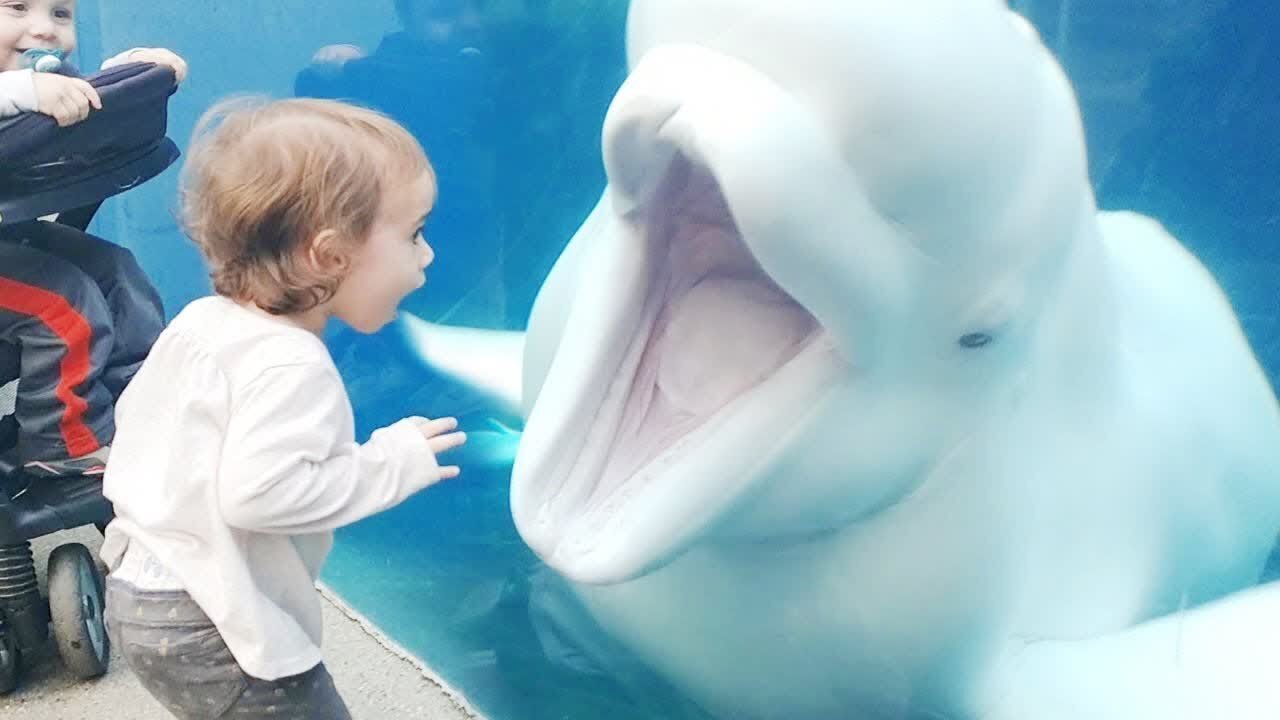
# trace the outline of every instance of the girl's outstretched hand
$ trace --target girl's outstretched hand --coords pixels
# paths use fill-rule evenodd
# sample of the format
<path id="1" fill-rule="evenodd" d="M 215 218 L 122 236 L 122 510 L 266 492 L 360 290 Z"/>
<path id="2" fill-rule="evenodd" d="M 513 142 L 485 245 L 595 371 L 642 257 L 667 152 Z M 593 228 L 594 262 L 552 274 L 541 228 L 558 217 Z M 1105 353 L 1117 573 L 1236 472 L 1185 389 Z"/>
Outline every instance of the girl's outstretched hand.
<path id="1" fill-rule="evenodd" d="M 433 453 L 439 458 L 441 454 L 463 445 L 466 441 L 466 433 L 456 431 L 458 421 L 453 416 L 433 419 L 420 421 L 418 427 Z M 441 463 L 439 469 L 441 479 L 449 479 L 457 477 L 460 473 L 460 467 L 455 465 L 445 465 Z"/>

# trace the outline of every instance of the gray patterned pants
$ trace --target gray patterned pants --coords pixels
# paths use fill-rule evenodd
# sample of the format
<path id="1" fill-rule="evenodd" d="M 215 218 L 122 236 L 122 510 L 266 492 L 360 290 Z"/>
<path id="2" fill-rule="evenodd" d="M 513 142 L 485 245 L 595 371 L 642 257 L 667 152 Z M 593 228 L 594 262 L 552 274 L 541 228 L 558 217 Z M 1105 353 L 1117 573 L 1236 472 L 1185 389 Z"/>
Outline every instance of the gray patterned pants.
<path id="1" fill-rule="evenodd" d="M 270 681 L 249 677 L 239 667 L 212 622 L 185 591 L 141 591 L 124 582 L 108 579 L 106 613 L 111 639 L 145 689 L 180 720 L 248 719 L 269 718 L 276 720 L 352 720 L 323 663 L 300 675 Z"/>

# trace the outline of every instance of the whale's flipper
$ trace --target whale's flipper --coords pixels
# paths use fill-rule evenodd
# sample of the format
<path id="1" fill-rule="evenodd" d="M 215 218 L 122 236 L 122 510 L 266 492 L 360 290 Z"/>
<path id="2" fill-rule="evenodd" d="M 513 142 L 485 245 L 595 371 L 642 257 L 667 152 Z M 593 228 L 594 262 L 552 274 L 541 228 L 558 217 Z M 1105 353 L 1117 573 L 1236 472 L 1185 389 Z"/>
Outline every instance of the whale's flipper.
<path id="1" fill-rule="evenodd" d="M 1083 717 L 1092 720 L 1271 720 L 1280 717 L 1280 689 L 1275 685 L 1280 664 L 1280 584 L 1278 580 L 1186 611 L 1170 614 L 1116 633 L 1079 641 L 1031 641 L 1011 653 L 991 683 L 990 701 L 980 716 L 987 720 L 1075 720 Z"/>
<path id="2" fill-rule="evenodd" d="M 433 324 L 407 313 L 401 313 L 395 322 L 395 328 L 423 362 L 435 371 L 488 395 L 499 409 L 513 417 L 521 417 L 521 373 L 525 336 L 523 332 L 468 328 Z"/>

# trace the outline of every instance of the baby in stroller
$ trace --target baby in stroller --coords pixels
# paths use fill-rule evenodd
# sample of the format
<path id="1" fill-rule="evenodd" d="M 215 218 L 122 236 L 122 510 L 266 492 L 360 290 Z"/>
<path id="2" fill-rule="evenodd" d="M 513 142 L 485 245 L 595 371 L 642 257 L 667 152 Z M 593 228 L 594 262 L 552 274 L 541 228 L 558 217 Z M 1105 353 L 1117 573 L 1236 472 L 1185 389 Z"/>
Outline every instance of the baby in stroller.
<path id="1" fill-rule="evenodd" d="M 164 319 L 159 297 L 128 251 L 82 232 L 84 223 L 72 221 L 71 226 L 38 220 L 23 223 L 0 217 L 0 373 L 20 368 L 21 382 L 16 386 L 15 422 L 10 422 L 10 434 L 16 434 L 16 461 L 32 474 L 53 475 L 101 474 L 113 429 L 113 403 L 161 329 Z M 74 3 L 63 0 L 39 0 L 0 8 L 0 118 L 31 111 L 48 117 L 43 124 L 26 123 L 34 133 L 54 131 L 48 119 L 63 127 L 82 123 L 103 101 L 94 85 L 78 76 L 62 58 L 76 47 Z M 8 164 L 29 166 L 6 183 L 5 194 L 29 192 L 40 174 L 59 175 L 59 164 L 45 146 L 31 158 L 24 150 L 35 145 L 29 138 L 13 137 L 0 152 Z M 104 70 L 136 62 L 153 62 L 170 66 L 179 82 L 186 73 L 185 62 L 167 50 L 134 49 L 107 60 Z M 47 141 L 57 145 L 56 132 Z"/>
<path id="2" fill-rule="evenodd" d="M 74 0 L 32 0 L 21 3 L 0 2 L 0 694 L 15 688 L 22 654 L 43 645 L 50 621 L 62 660 L 75 674 L 88 678 L 105 672 L 108 655 L 102 620 L 102 581 L 91 554 L 82 544 L 63 545 L 49 557 L 48 603 L 39 595 L 29 540 L 58 530 L 90 524 L 104 527 L 112 512 L 101 493 L 101 478 L 114 429 L 114 402 L 143 360 L 165 322 L 159 295 L 128 250 L 84 232 L 101 201 L 155 176 L 175 161 L 179 151 L 166 137 L 168 98 L 186 75 L 186 62 L 168 50 L 139 48 L 106 60 L 99 73 L 84 78 L 65 60 L 76 44 Z"/>

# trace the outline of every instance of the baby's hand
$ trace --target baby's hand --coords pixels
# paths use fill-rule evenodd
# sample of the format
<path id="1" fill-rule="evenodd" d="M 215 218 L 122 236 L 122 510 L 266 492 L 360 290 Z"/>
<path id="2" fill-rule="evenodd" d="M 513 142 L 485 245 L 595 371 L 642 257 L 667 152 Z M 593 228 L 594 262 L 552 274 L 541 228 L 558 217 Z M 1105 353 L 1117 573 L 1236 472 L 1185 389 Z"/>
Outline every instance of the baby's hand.
<path id="1" fill-rule="evenodd" d="M 168 66 L 174 71 L 176 81 L 181 84 L 188 75 L 188 65 L 179 55 L 167 49 L 161 48 L 136 48 L 115 56 L 104 62 L 101 68 L 105 69 L 113 66 L 131 62 L 142 62 Z"/>
<path id="2" fill-rule="evenodd" d="M 466 435 L 462 432 L 456 432 L 457 424 L 456 418 L 450 417 L 419 421 L 418 428 L 437 458 L 443 453 L 449 450 L 460 446 L 466 442 Z M 460 473 L 460 468 L 456 466 L 448 466 L 441 464 L 439 468 L 441 479 L 449 479 L 457 477 Z"/>
<path id="3" fill-rule="evenodd" d="M 38 112 L 51 116 L 56 120 L 59 126 L 65 127 L 80 122 L 87 117 L 91 109 L 102 109 L 102 103 L 98 92 L 87 81 L 54 73 L 33 73 L 33 79 L 36 91 Z"/>
<path id="4" fill-rule="evenodd" d="M 177 83 L 184 81 L 188 73 L 188 64 L 179 56 L 170 50 L 162 48 L 143 48 L 134 50 L 129 53 L 129 60 L 133 62 L 148 62 L 160 65 L 166 65 L 173 69 Z"/>

